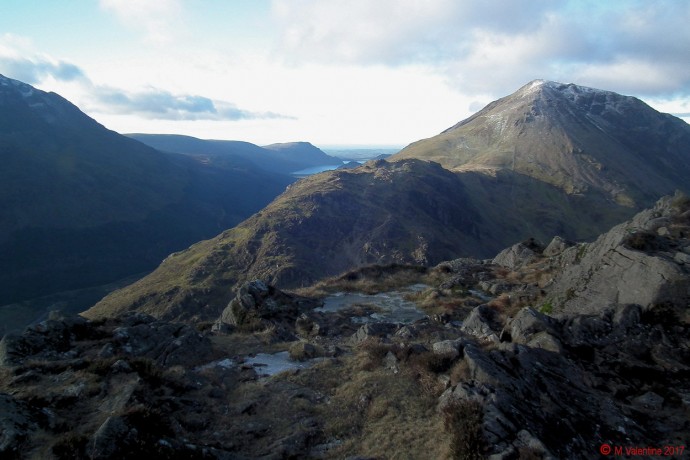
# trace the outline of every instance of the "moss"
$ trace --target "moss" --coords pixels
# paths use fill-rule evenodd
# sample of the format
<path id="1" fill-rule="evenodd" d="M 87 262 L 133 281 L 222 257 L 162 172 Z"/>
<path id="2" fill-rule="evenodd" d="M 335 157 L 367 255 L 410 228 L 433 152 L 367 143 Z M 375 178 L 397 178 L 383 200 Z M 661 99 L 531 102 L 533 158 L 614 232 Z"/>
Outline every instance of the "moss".
<path id="1" fill-rule="evenodd" d="M 541 313 L 549 315 L 553 312 L 553 305 L 551 301 L 550 300 L 545 302 L 540 306 L 539 310 Z"/>

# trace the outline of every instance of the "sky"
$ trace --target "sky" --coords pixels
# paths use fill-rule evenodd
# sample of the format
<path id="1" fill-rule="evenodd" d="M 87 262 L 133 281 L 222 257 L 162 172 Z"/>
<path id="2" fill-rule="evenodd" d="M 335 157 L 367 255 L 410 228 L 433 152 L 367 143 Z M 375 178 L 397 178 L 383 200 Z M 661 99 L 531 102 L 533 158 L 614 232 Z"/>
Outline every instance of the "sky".
<path id="1" fill-rule="evenodd" d="M 308 141 L 318 146 L 402 146 L 438 133 L 536 78 L 600 88 L 638 97 L 656 109 L 690 120 L 690 0 L 675 0 L 249 0 L 2 0 L 0 7 L 0 74 L 61 94 L 105 126 L 121 133 L 178 133 L 206 139 L 242 140 L 262 145 L 278 142 Z"/>

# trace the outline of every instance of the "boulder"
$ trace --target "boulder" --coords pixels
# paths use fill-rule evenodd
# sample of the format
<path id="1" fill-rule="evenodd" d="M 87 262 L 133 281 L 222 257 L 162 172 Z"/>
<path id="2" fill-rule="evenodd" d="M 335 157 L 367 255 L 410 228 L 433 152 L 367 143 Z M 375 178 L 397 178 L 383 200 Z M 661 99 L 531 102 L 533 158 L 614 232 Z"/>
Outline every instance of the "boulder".
<path id="1" fill-rule="evenodd" d="M 239 289 L 235 297 L 223 311 L 213 329 L 222 331 L 225 324 L 251 330 L 260 328 L 269 322 L 274 323 L 288 321 L 293 324 L 302 310 L 310 309 L 316 306 L 312 300 L 293 295 L 287 294 L 259 280 L 244 283 Z"/>
<path id="2" fill-rule="evenodd" d="M 453 340 L 447 340 L 436 342 L 432 345 L 432 349 L 433 353 L 442 355 L 446 355 L 450 356 L 454 359 L 460 355 L 464 346 L 465 341 L 462 339 L 457 339 Z"/>
<path id="3" fill-rule="evenodd" d="M 534 239 L 530 239 L 524 242 L 518 243 L 502 251 L 493 259 L 493 263 L 513 270 L 528 264 L 538 258 L 538 257 L 543 251 L 543 246 Z"/>
<path id="4" fill-rule="evenodd" d="M 510 337 L 512 342 L 557 352 L 561 352 L 561 346 L 560 341 L 556 337 L 558 333 L 558 322 L 554 319 L 544 314 L 537 311 L 531 307 L 525 307 L 519 311 L 509 324 Z"/>
<path id="5" fill-rule="evenodd" d="M 357 330 L 352 336 L 352 340 L 355 344 L 360 343 L 368 339 L 377 338 L 385 338 L 396 331 L 397 327 L 395 324 L 387 323 L 366 323 Z"/>
<path id="6" fill-rule="evenodd" d="M 300 341 L 290 346 L 289 351 L 289 355 L 292 360 L 299 361 L 303 361 L 307 360 L 312 359 L 318 356 L 318 351 L 316 347 L 308 342 Z"/>
<path id="7" fill-rule="evenodd" d="M 560 254 L 568 248 L 574 246 L 575 244 L 574 242 L 564 239 L 559 236 L 555 236 L 552 240 L 543 251 L 543 255 L 547 257 L 552 257 Z"/>
<path id="8" fill-rule="evenodd" d="M 491 308 L 486 305 L 481 305 L 474 308 L 464 321 L 461 330 L 466 333 L 474 336 L 482 340 L 493 342 L 499 342 L 498 332 L 494 319 L 495 312 Z"/>

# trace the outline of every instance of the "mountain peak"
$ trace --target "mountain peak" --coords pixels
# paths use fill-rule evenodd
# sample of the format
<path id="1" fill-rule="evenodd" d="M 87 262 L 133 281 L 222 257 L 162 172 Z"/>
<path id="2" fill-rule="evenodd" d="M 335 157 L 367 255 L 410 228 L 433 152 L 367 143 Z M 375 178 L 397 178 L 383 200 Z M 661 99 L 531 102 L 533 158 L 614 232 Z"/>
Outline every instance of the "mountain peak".
<path id="1" fill-rule="evenodd" d="M 512 94 L 491 103 L 480 111 L 436 136 L 412 144 L 390 159 L 417 158 L 435 161 L 452 170 L 488 172 L 507 170 L 532 177 L 564 190 L 569 194 L 583 194 L 593 191 L 601 192 L 619 204 L 634 207 L 672 192 L 676 188 L 685 189 L 683 174 L 690 174 L 690 127 L 675 117 L 658 112 L 636 98 L 594 88 L 545 80 L 533 80 Z"/>
<path id="2" fill-rule="evenodd" d="M 542 90 L 544 86 L 549 86 L 558 85 L 559 83 L 554 82 L 541 79 L 535 79 L 525 85 L 518 90 L 515 94 L 525 97 L 523 96 L 529 95 Z"/>
<path id="3" fill-rule="evenodd" d="M 573 100 L 584 95 L 598 95 L 596 94 L 611 96 L 623 99 L 632 98 L 629 96 L 625 96 L 606 90 L 579 85 L 572 83 L 563 83 L 554 81 L 539 79 L 535 79 L 523 86 L 512 95 L 507 97 L 524 97 L 536 94 L 547 94 L 555 96 L 564 97 L 568 99 Z"/>

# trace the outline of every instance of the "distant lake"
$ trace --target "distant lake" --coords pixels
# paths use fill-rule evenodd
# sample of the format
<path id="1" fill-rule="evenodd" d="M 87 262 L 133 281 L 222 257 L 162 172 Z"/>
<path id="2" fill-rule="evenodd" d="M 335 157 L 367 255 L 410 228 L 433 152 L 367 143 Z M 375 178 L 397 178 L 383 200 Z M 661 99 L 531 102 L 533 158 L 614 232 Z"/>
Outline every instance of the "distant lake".
<path id="1" fill-rule="evenodd" d="M 291 175 L 299 177 L 303 177 L 319 173 L 326 171 L 335 170 L 342 165 L 323 165 L 321 166 L 312 167 L 297 171 L 291 173 Z M 363 164 L 367 161 L 365 158 L 361 160 L 357 160 L 358 162 Z M 343 160 L 343 165 L 350 161 Z"/>
<path id="2" fill-rule="evenodd" d="M 337 169 L 340 165 L 324 165 L 322 166 L 316 166 L 293 172 L 291 174 L 295 176 L 306 176 L 315 174 L 326 171 L 333 170 Z M 345 164 L 345 162 L 342 163 Z"/>

